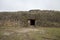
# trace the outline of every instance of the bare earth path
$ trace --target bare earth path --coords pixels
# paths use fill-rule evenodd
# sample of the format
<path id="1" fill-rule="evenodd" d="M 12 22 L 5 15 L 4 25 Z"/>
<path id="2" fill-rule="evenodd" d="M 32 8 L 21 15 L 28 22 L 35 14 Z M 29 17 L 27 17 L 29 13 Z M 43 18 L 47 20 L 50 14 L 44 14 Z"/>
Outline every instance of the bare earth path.
<path id="1" fill-rule="evenodd" d="M 1 28 L 0 31 L 1 37 L 0 35 L 0 40 L 2 40 L 34 40 L 29 37 L 29 39 L 28 38 L 28 36 L 30 36 L 32 32 L 38 32 L 39 31 L 40 34 L 44 34 L 45 31 L 42 29 L 39 30 L 40 29 L 34 28 Z"/>
<path id="2" fill-rule="evenodd" d="M 43 29 L 40 30 L 35 28 L 19 28 L 21 29 L 16 28 L 14 29 L 3 29 L 2 31 L 4 36 L 5 35 L 10 35 L 14 33 L 19 33 L 17 34 L 23 33 L 34 32 L 38 31 L 43 32 Z"/>

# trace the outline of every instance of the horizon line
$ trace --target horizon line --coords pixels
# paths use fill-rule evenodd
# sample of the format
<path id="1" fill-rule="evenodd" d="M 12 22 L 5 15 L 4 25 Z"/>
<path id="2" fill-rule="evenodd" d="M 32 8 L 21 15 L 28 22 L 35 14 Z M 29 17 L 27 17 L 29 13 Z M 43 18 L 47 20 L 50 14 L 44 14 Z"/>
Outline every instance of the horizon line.
<path id="1" fill-rule="evenodd" d="M 60 11 L 60 10 L 56 10 L 46 9 L 31 9 L 27 10 L 0 10 L 0 12 L 13 12 L 24 11 L 36 10 L 41 10 L 41 11 L 45 10 L 50 11 Z"/>

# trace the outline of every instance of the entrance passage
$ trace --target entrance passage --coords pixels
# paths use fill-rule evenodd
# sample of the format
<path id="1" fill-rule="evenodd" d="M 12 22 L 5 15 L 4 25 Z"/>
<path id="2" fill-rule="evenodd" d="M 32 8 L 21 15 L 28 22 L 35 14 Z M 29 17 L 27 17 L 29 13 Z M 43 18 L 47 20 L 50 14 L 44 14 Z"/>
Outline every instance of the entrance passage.
<path id="1" fill-rule="evenodd" d="M 35 25 L 35 20 L 33 19 L 29 19 L 28 23 L 31 25 Z"/>
<path id="2" fill-rule="evenodd" d="M 35 20 L 30 20 L 30 25 L 35 25 Z"/>

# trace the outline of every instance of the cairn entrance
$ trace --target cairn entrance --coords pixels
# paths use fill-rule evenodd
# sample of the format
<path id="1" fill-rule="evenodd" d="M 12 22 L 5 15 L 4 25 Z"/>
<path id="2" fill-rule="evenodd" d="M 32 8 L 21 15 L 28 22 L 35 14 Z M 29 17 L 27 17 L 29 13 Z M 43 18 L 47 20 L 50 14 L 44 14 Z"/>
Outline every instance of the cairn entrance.
<path id="1" fill-rule="evenodd" d="M 35 19 L 29 19 L 28 21 L 29 25 L 35 26 Z"/>

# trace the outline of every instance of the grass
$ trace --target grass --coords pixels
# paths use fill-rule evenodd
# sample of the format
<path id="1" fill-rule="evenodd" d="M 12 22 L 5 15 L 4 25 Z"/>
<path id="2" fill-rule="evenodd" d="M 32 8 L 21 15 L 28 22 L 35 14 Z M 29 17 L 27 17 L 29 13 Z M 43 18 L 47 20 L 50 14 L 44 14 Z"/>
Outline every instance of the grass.
<path id="1" fill-rule="evenodd" d="M 40 27 L 40 28 L 13 28 L 11 27 L 11 28 L 0 28 L 0 40 L 60 40 L 60 28 L 49 28 L 49 27 Z M 3 35 L 6 32 L 6 33 L 8 32 L 8 33 L 11 33 L 10 35 Z M 24 32 L 25 30 L 28 30 L 28 32 Z M 23 30 L 23 32 L 19 32 Z M 34 30 L 36 29 L 37 31 Z M 31 29 L 30 31 L 29 29 Z M 11 33 L 12 31 L 13 33 Z M 16 31 L 16 30 L 18 30 Z M 18 32 L 17 31 L 18 31 Z"/>

